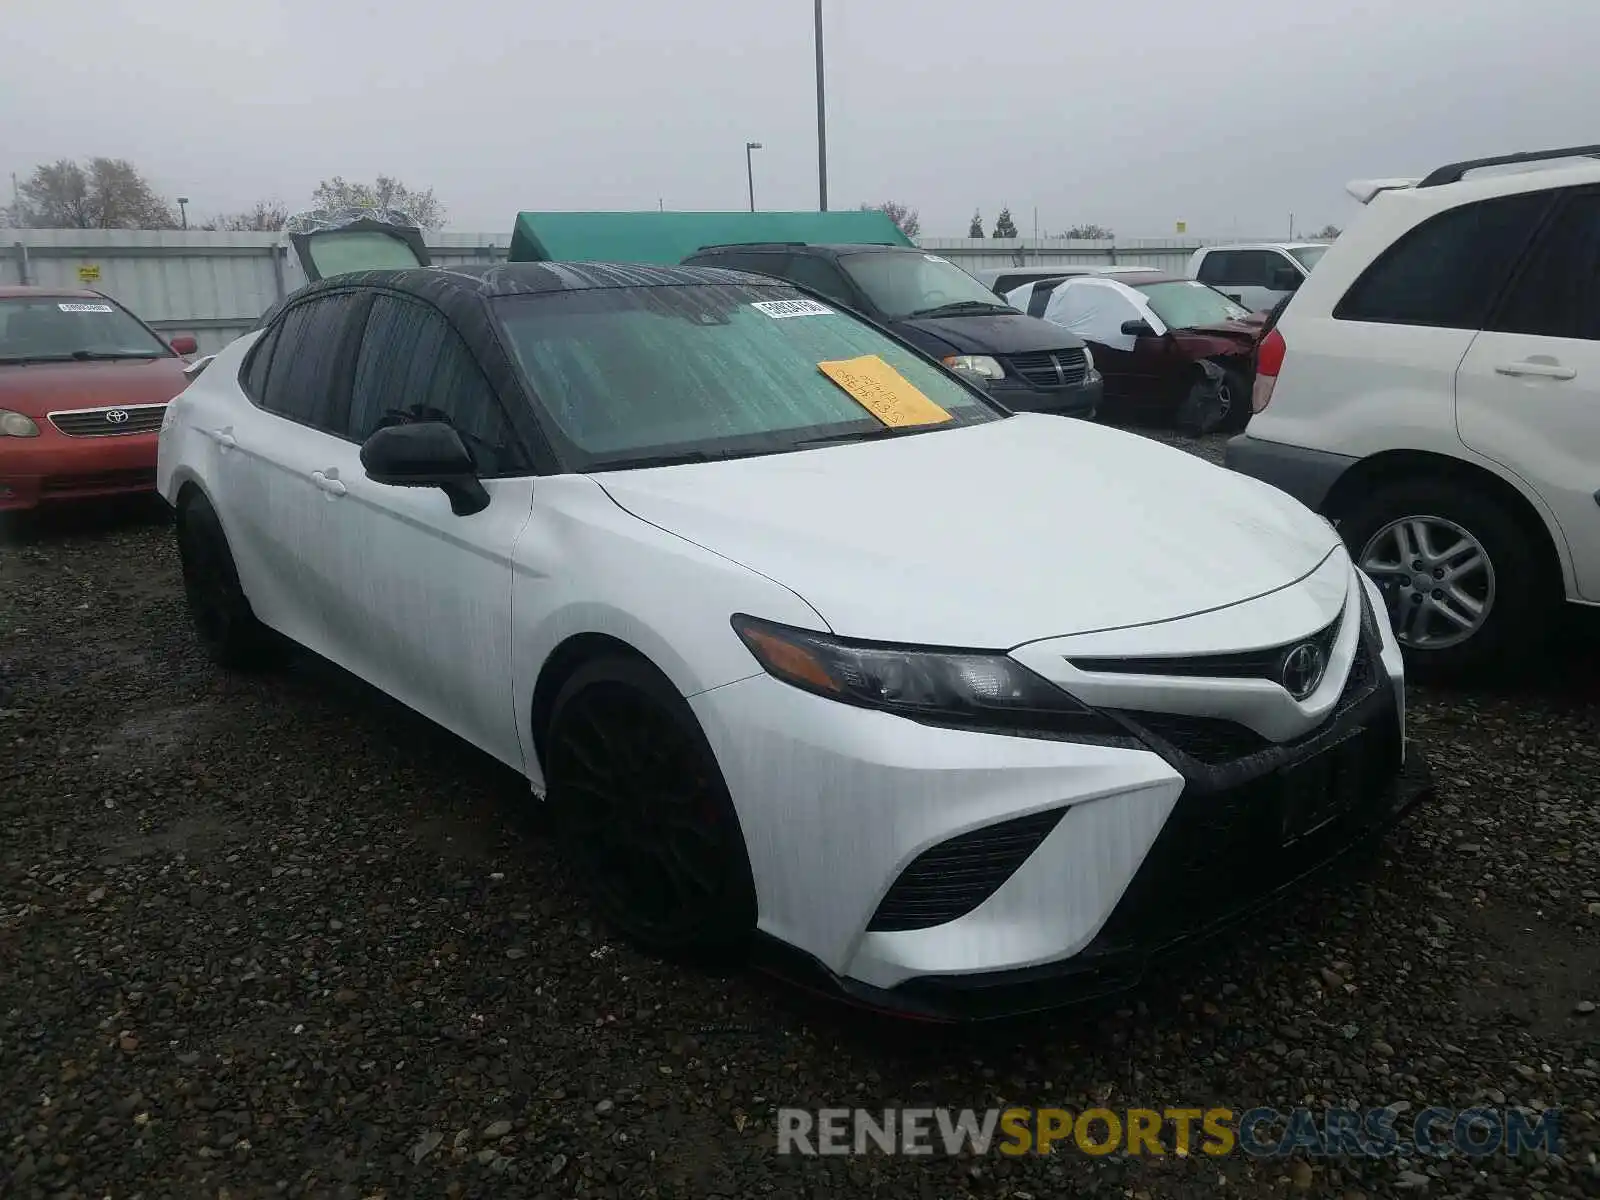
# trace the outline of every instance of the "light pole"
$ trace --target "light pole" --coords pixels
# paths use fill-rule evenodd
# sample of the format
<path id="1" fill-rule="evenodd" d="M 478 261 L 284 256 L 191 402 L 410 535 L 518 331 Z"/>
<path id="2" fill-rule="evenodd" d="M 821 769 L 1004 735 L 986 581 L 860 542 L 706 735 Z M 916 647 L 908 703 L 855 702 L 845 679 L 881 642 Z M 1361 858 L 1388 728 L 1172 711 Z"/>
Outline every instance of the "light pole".
<path id="1" fill-rule="evenodd" d="M 747 142 L 745 146 L 747 159 L 747 180 L 749 192 L 749 205 L 751 213 L 755 211 L 753 184 L 753 174 L 752 151 L 763 148 L 760 142 Z"/>
<path id="2" fill-rule="evenodd" d="M 186 204 L 190 201 L 187 197 L 177 197 L 177 202 L 180 208 L 181 229 L 187 230 Z"/>
<path id="3" fill-rule="evenodd" d="M 826 212 L 828 208 L 827 195 L 827 178 L 825 86 L 822 0 L 815 0 L 814 11 L 814 33 L 816 68 L 817 119 L 819 202 L 819 211 Z"/>

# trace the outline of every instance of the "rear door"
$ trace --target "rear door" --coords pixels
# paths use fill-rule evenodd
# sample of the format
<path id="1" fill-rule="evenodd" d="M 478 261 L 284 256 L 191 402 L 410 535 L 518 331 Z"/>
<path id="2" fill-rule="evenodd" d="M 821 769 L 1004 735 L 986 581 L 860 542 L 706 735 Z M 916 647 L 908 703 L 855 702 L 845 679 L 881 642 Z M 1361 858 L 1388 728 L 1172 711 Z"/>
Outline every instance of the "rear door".
<path id="1" fill-rule="evenodd" d="M 343 424 L 342 398 L 347 392 L 354 333 L 359 332 L 366 299 L 356 291 L 324 292 L 289 306 L 278 316 L 245 363 L 240 382 L 252 404 L 241 406 L 230 422 L 208 433 L 219 444 L 217 500 L 245 591 L 262 620 L 294 640 L 338 661 L 341 656 L 329 637 L 329 590 L 320 550 L 330 515 L 324 494 L 312 478 L 334 436 L 329 430 Z"/>
<path id="2" fill-rule="evenodd" d="M 530 458 L 513 430 L 503 405 L 464 340 L 440 310 L 417 298 L 398 293 L 377 292 L 355 355 L 352 388 L 343 435 L 322 448 L 321 472 L 341 483 L 338 497 L 327 507 L 338 523 L 338 540 L 330 544 L 329 583 L 342 642 L 349 649 L 348 667 L 371 683 L 518 770 L 524 766 L 513 706 L 511 641 L 512 551 L 530 516 L 534 485 Z M 457 517 L 441 489 L 380 485 L 367 477 L 360 463 L 360 445 L 382 425 L 437 419 L 451 424 L 473 455 L 491 503 L 480 513 Z"/>
<path id="3" fill-rule="evenodd" d="M 1457 422 L 1463 442 L 1528 482 L 1553 512 L 1571 551 L 1578 592 L 1584 599 L 1600 601 L 1600 187 L 1566 192 L 1461 364 L 1457 379 Z"/>

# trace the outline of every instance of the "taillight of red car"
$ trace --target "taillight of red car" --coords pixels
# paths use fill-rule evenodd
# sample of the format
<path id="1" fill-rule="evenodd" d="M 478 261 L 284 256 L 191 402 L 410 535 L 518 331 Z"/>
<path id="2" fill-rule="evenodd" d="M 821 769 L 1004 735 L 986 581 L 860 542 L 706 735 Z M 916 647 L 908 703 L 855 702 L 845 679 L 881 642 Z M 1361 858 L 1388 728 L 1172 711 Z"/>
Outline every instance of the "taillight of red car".
<path id="1" fill-rule="evenodd" d="M 1279 329 L 1273 328 L 1263 339 L 1258 346 L 1256 371 L 1252 394 L 1252 413 L 1261 413 L 1269 403 L 1286 354 L 1286 342 Z"/>

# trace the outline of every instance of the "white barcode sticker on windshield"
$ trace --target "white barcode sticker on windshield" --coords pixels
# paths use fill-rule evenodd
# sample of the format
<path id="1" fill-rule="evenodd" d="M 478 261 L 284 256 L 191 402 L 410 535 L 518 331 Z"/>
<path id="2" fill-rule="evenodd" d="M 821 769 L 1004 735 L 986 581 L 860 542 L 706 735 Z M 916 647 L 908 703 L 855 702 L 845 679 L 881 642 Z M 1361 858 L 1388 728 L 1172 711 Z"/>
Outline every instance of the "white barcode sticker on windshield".
<path id="1" fill-rule="evenodd" d="M 771 318 L 778 319 L 803 316 L 824 315 L 834 315 L 834 310 L 808 299 L 755 302 L 751 305 Z"/>
<path id="2" fill-rule="evenodd" d="M 64 302 L 58 304 L 59 310 L 65 312 L 86 312 L 109 313 L 115 311 L 112 305 L 100 303 L 70 303 Z"/>

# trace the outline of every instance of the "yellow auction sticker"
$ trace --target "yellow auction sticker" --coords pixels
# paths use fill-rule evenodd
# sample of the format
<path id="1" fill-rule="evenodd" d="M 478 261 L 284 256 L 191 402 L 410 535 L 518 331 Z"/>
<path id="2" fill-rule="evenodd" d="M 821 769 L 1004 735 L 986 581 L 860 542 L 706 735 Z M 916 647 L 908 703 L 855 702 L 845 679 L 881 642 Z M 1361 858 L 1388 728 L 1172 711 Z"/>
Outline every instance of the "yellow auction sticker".
<path id="1" fill-rule="evenodd" d="M 952 420 L 951 414 L 925 395 L 881 357 L 873 354 L 851 359 L 819 362 L 819 369 L 886 426 L 903 427 L 944 423 Z"/>

